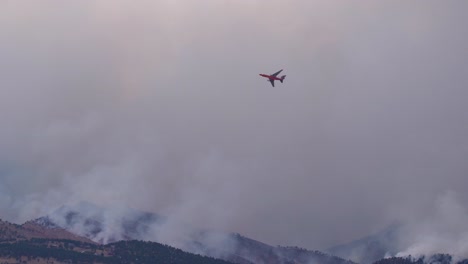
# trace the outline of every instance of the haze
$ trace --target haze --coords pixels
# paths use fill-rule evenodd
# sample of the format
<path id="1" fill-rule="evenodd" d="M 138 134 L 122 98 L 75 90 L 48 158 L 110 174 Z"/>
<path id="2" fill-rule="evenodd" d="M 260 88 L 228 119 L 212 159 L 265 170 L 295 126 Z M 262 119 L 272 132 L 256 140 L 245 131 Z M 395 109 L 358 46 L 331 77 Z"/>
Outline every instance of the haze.
<path id="1" fill-rule="evenodd" d="M 311 249 L 322 249 L 367 235 L 397 221 L 427 222 L 430 230 L 447 234 L 447 249 L 456 244 L 460 254 L 468 253 L 465 236 L 468 224 L 457 221 L 467 217 L 468 123 L 468 55 L 467 1 L 333 1 L 323 0 L 255 1 L 213 0 L 191 1 L 101 1 L 2 1 L 0 8 L 0 211 L 2 219 L 20 223 L 43 215 L 63 204 L 86 200 L 102 205 L 122 205 L 163 214 L 179 221 L 210 229 L 236 232 L 273 245 L 295 245 Z M 257 74 L 274 72 L 281 68 L 288 77 L 274 88 Z"/>

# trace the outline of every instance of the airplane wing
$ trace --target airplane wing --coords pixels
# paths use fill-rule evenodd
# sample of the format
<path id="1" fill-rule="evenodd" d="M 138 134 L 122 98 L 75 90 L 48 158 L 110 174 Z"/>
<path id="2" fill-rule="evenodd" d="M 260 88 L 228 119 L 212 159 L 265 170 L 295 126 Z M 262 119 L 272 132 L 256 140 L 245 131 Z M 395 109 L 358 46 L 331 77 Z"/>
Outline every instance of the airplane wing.
<path id="1" fill-rule="evenodd" d="M 275 87 L 274 84 L 274 80 L 272 79 L 268 80 L 270 81 L 272 86 Z"/>
<path id="2" fill-rule="evenodd" d="M 272 76 L 276 76 L 284 70 L 282 69 L 277 72 L 273 74 L 270 75 Z"/>

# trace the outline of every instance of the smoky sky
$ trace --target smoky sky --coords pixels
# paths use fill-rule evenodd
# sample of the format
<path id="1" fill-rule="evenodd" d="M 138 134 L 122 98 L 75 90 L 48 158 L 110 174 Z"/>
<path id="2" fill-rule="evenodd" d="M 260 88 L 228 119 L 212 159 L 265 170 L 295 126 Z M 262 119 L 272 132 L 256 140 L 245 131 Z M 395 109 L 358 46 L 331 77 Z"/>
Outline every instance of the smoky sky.
<path id="1" fill-rule="evenodd" d="M 293 245 L 314 249 L 321 249 L 372 233 L 396 221 L 436 220 L 441 205 L 454 203 L 448 215 L 466 217 L 468 157 L 468 91 L 468 32 L 467 3 L 462 1 L 262 1 L 205 0 L 199 1 L 84 1 L 2 1 L 0 11 L 0 209 L 2 219 L 19 223 L 43 215 L 63 204 L 86 200 L 102 205 L 122 205 L 158 213 L 199 227 L 237 232 L 270 244 Z M 272 73 L 280 69 L 287 75 L 285 82 L 273 88 L 259 73 Z M 457 231 L 468 230 L 468 225 L 459 223 Z M 447 234 L 447 246 L 452 242 L 452 231 Z M 428 225 L 443 229 L 446 224 Z"/>

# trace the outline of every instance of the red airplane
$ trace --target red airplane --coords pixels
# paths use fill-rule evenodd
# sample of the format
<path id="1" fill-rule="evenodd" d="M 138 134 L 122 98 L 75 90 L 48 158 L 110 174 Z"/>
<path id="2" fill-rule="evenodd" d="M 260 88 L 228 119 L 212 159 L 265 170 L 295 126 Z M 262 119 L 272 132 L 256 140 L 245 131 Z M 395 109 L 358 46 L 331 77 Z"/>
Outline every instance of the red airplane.
<path id="1" fill-rule="evenodd" d="M 287 75 L 280 76 L 282 77 L 278 77 L 276 76 L 284 70 L 282 68 L 281 70 L 275 73 L 270 75 L 264 74 L 258 74 L 263 77 L 268 78 L 268 81 L 270 81 L 272 86 L 274 87 L 274 81 L 277 80 L 281 82 L 282 83 L 286 76 Z"/>

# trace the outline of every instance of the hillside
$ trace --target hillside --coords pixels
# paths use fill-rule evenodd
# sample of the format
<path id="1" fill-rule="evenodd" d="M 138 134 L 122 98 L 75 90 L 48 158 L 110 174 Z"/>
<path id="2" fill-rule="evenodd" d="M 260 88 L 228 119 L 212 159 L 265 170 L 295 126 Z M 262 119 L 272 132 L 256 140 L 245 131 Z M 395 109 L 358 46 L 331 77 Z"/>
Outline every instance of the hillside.
<path id="1" fill-rule="evenodd" d="M 47 226 L 41 225 L 36 221 L 29 221 L 22 225 L 13 224 L 5 221 L 0 220 L 0 263 L 76 263 L 154 263 L 155 259 L 159 263 L 202 263 L 225 264 L 230 262 L 185 252 L 172 247 L 153 242 L 129 241 L 122 241 L 104 245 L 96 243 L 87 238 L 76 235 L 55 225 L 50 224 Z"/>
<path id="2" fill-rule="evenodd" d="M 359 263 L 366 264 L 370 264 L 389 255 L 393 256 L 400 251 L 396 246 L 400 244 L 398 242 L 399 237 L 402 232 L 402 224 L 393 224 L 378 233 L 361 238 L 345 244 L 335 246 L 326 250 L 329 254 L 352 260 Z"/>
<path id="3" fill-rule="evenodd" d="M 353 264 L 353 262 L 318 251 L 313 251 L 297 247 L 291 247 L 273 246 L 236 234 L 232 234 L 230 235 L 235 242 L 236 246 L 234 252 L 226 252 L 225 259 L 233 262 L 244 263 L 262 263 L 277 264 L 300 263 L 310 263 L 333 264 Z M 235 259 L 240 258 L 246 262 L 243 262 Z"/>
<path id="4" fill-rule="evenodd" d="M 114 209 L 102 208 L 87 202 L 83 202 L 73 206 L 64 206 L 48 215 L 35 220 L 34 223 L 50 228 L 61 227 L 75 234 L 86 237 L 98 243 L 105 243 L 123 240 L 141 240 L 159 242 L 157 233 L 167 231 L 169 227 L 165 226 L 165 218 L 156 214 L 125 208 Z M 194 228 L 183 238 L 177 241 L 177 247 L 185 251 L 222 259 L 228 261 L 242 264 L 261 263 L 281 264 L 296 263 L 346 264 L 353 263 L 342 258 L 330 255 L 317 251 L 312 251 L 295 247 L 276 247 L 236 234 L 222 232 L 204 231 Z"/>
<path id="5" fill-rule="evenodd" d="M 22 225 L 13 224 L 5 221 L 0 220 L 0 242 L 26 240 L 34 238 L 49 239 L 66 239 L 89 243 L 95 243 L 89 239 L 72 233 L 62 228 L 56 227 L 52 228 L 48 228 L 33 222 L 27 222 Z"/>
<path id="6" fill-rule="evenodd" d="M 164 245 L 152 242 L 130 241 L 125 241 L 104 245 L 100 245 L 70 240 L 32 239 L 30 240 L 21 240 L 11 243 L 0 243 L 0 262 L 3 263 L 70 263 L 106 263 L 112 264 L 129 263 L 193 264 L 201 263 L 212 264 L 230 264 L 228 262 L 208 257 L 187 253 L 181 250 Z"/>
<path id="7" fill-rule="evenodd" d="M 395 257 L 383 259 L 380 260 L 375 262 L 374 264 L 468 264 L 468 260 L 461 260 L 457 261 L 453 259 L 453 257 L 447 254 L 435 254 L 435 255 L 428 257 L 421 257 L 417 258 L 407 257 Z"/>
<path id="8" fill-rule="evenodd" d="M 69 231 L 77 235 L 85 237 L 97 243 L 105 244 L 125 240 L 149 240 L 148 235 L 152 226 L 161 225 L 165 219 L 157 214 L 135 210 L 128 208 L 104 208 L 88 202 L 81 202 L 72 206 L 63 206 L 46 216 L 31 221 L 38 225 L 48 228 L 55 228 L 59 227 Z"/>

